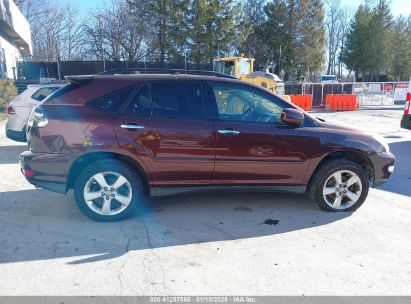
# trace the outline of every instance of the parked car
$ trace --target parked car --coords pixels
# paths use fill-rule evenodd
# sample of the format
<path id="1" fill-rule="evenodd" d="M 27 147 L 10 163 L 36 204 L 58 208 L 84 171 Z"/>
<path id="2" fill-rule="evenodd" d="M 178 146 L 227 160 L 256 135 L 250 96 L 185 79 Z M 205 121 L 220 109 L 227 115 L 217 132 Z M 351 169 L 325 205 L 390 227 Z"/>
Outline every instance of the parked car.
<path id="1" fill-rule="evenodd" d="M 405 104 L 404 113 L 401 122 L 401 127 L 405 129 L 411 129 L 411 114 L 410 110 L 411 104 L 411 79 L 410 81 L 407 95 L 406 96 L 406 100 Z"/>
<path id="2" fill-rule="evenodd" d="M 320 82 L 323 83 L 338 83 L 337 77 L 334 75 L 321 75 L 320 78 Z"/>
<path id="3" fill-rule="evenodd" d="M 29 150 L 20 155 L 21 171 L 31 184 L 60 193 L 73 189 L 76 203 L 86 216 L 99 221 L 111 221 L 123 219 L 139 206 L 143 194 L 153 195 L 209 189 L 240 187 L 245 190 L 252 189 L 283 190 L 308 194 L 325 211 L 352 211 L 361 206 L 367 197 L 369 186 L 377 186 L 387 181 L 394 169 L 394 157 L 382 138 L 321 121 L 261 87 L 213 73 L 202 75 L 191 75 L 181 73 L 177 75 L 171 74 L 101 75 L 68 77 L 70 83 L 50 96 L 34 109 L 29 119 L 28 138 Z"/>
<path id="4" fill-rule="evenodd" d="M 11 139 L 17 141 L 22 142 L 26 142 L 26 135 L 27 121 L 32 109 L 36 106 L 44 99 L 56 90 L 62 87 L 64 84 L 61 83 L 57 84 L 43 84 L 29 85 L 26 90 L 19 95 L 9 104 L 7 108 L 8 120 L 6 124 L 6 136 Z"/>

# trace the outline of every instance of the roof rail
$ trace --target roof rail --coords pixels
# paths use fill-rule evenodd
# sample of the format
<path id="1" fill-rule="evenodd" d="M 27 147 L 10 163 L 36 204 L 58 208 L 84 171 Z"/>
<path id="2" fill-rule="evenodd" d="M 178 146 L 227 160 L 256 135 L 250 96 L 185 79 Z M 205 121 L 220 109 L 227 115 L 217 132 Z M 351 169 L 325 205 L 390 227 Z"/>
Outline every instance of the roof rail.
<path id="1" fill-rule="evenodd" d="M 68 75 L 70 76 L 65 76 L 64 78 L 71 83 L 77 84 L 79 85 L 87 83 L 91 81 L 93 77 L 93 75 Z"/>
<path id="2" fill-rule="evenodd" d="M 101 72 L 96 75 L 105 75 L 128 74 L 175 74 L 194 75 L 198 75 L 211 76 L 227 78 L 236 79 L 236 78 L 230 75 L 225 74 L 211 71 L 199 70 L 172 69 L 154 68 L 116 68 L 118 69 L 113 69 Z"/>

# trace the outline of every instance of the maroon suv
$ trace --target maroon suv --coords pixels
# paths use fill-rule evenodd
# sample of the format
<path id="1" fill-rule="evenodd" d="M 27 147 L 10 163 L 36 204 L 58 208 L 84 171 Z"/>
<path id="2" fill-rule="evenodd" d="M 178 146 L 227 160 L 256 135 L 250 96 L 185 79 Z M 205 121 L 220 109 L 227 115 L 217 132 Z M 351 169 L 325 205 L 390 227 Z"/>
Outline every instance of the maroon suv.
<path id="1" fill-rule="evenodd" d="M 50 96 L 32 112 L 28 125 L 28 144 L 30 149 L 20 155 L 21 169 L 28 181 L 34 185 L 61 193 L 74 189 L 76 203 L 85 215 L 99 221 L 121 220 L 137 207 L 143 194 L 153 194 L 212 188 L 241 187 L 245 190 L 252 188 L 305 192 L 323 209 L 329 211 L 354 211 L 366 200 L 370 184 L 379 186 L 389 178 L 394 168 L 394 158 L 385 142 L 379 138 L 360 131 L 333 125 L 319 120 L 261 87 L 219 75 L 191 75 L 187 73 L 77 76 L 67 78 L 70 83 Z"/>

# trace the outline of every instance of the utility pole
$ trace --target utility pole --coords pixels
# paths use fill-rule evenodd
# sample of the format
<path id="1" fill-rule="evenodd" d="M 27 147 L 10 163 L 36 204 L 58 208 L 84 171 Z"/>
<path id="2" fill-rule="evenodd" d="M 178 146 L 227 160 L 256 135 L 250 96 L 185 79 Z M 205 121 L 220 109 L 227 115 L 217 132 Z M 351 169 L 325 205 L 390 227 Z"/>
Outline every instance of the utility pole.
<path id="1" fill-rule="evenodd" d="M 98 16 L 98 22 L 99 32 L 99 36 L 101 51 L 101 60 L 103 64 L 103 71 L 105 71 L 106 70 L 104 56 L 103 42 L 102 37 L 102 31 L 101 20 L 101 16 Z"/>
<path id="2" fill-rule="evenodd" d="M 280 45 L 279 54 L 279 61 L 278 76 L 280 77 L 281 72 L 281 68 L 282 52 L 282 45 Z"/>
<path id="3" fill-rule="evenodd" d="M 57 68 L 58 76 L 58 80 L 61 80 L 61 75 L 60 58 L 60 50 L 59 45 L 57 41 L 57 39 L 55 40 L 57 55 Z"/>

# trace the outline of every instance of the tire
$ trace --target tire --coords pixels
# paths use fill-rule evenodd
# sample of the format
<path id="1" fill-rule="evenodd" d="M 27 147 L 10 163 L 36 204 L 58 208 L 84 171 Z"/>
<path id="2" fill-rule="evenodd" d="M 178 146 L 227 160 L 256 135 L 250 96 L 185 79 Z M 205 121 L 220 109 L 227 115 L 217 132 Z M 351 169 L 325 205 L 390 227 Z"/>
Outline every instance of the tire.
<path id="1" fill-rule="evenodd" d="M 84 215 L 96 221 L 109 222 L 122 220 L 132 214 L 143 197 L 143 188 L 141 180 L 137 172 L 128 165 L 120 161 L 110 159 L 93 162 L 82 171 L 75 182 L 74 189 L 75 202 Z"/>
<path id="2" fill-rule="evenodd" d="M 364 202 L 368 194 L 369 188 L 369 182 L 366 171 L 362 167 L 355 163 L 345 159 L 334 159 L 326 162 L 315 172 L 311 179 L 308 190 L 308 195 L 317 202 L 317 205 L 323 210 L 331 212 L 345 212 L 354 211 L 360 207 Z"/>

